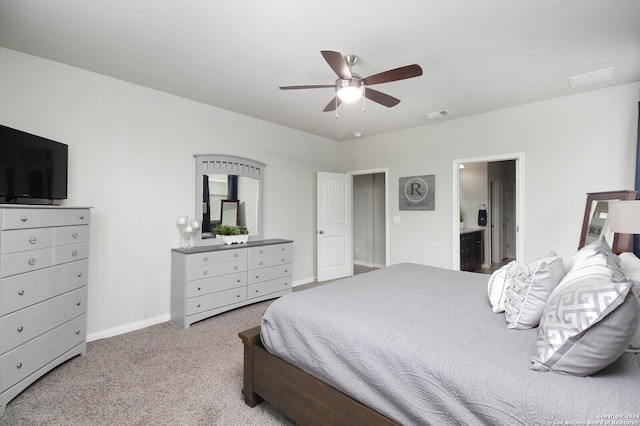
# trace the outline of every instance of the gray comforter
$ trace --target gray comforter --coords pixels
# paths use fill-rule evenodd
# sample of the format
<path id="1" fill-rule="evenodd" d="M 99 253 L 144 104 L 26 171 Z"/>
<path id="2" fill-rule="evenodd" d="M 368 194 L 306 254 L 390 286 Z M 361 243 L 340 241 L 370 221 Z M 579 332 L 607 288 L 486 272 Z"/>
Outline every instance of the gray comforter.
<path id="1" fill-rule="evenodd" d="M 277 300 L 268 308 L 262 320 L 261 339 L 268 350 L 354 398 L 402 424 L 513 425 L 608 424 L 640 424 L 640 355 L 627 353 L 606 369 L 590 377 L 573 377 L 550 372 L 536 372 L 529 369 L 534 351 L 537 329 L 515 330 L 506 328 L 504 314 L 493 314 L 487 298 L 488 275 L 475 274 L 413 264 L 399 264 L 311 289 L 292 293 Z"/>

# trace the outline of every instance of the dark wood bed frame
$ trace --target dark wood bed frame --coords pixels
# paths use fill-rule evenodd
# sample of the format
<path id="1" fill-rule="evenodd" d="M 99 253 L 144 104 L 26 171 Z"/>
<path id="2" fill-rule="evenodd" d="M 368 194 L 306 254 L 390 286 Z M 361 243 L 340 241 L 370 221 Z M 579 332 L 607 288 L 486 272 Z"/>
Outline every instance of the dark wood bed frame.
<path id="1" fill-rule="evenodd" d="M 244 376 L 242 393 L 246 404 L 253 408 L 264 400 L 299 425 L 345 425 L 349 424 L 384 425 L 399 425 L 398 423 L 355 400 L 318 379 L 267 351 L 260 340 L 260 326 L 238 333 L 244 344 Z"/>

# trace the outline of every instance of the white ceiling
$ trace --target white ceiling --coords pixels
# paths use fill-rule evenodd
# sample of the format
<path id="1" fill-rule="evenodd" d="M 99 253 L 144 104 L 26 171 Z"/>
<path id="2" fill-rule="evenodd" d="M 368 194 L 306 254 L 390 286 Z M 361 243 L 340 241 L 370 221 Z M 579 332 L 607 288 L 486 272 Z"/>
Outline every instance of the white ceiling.
<path id="1" fill-rule="evenodd" d="M 189 0 L 0 0 L 0 46 L 42 57 L 257 118 L 337 140 L 353 139 L 357 131 L 367 136 L 576 93 L 640 80 L 640 0 L 320 0 Z M 415 63 L 425 70 L 422 77 L 378 85 L 374 87 L 403 101 L 392 109 L 367 101 L 365 114 L 360 103 L 339 106 L 338 114 L 321 111 L 333 96 L 333 89 L 280 91 L 278 85 L 332 84 L 337 77 L 320 54 L 322 49 L 360 56 L 354 72 L 364 76 Z M 569 88 L 568 77 L 615 66 L 615 80 L 577 89 Z M 422 114 L 445 109 L 451 111 L 451 117 L 427 121 Z"/>

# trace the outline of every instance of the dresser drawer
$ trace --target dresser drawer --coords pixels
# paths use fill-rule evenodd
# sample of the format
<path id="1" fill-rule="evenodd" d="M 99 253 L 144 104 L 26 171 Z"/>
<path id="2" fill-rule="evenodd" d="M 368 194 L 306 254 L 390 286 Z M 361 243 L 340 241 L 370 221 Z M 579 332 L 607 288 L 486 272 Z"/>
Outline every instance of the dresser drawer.
<path id="1" fill-rule="evenodd" d="M 82 259 L 88 258 L 89 252 L 89 242 L 84 243 L 70 244 L 62 246 L 58 246 L 54 247 L 54 254 L 53 261 L 56 265 L 60 264 L 74 261 Z"/>
<path id="2" fill-rule="evenodd" d="M 66 322 L 86 312 L 87 288 L 82 287 L 13 313 L 0 318 L 0 354 L 12 349 L 48 331 L 58 325 Z"/>
<path id="3" fill-rule="evenodd" d="M 240 287 L 237 288 L 226 290 L 186 300 L 186 316 L 191 315 L 239 302 L 246 300 L 247 296 L 247 287 Z"/>
<path id="4" fill-rule="evenodd" d="M 5 277 L 32 271 L 52 266 L 53 264 L 53 248 L 46 248 L 44 249 L 32 250 L 23 252 L 4 254 L 2 255 L 0 268 L 1 272 L 0 276 Z"/>
<path id="5" fill-rule="evenodd" d="M 221 263 L 244 260 L 247 258 L 247 249 L 235 249 L 233 250 L 229 250 L 210 252 L 188 255 L 186 261 L 186 265 L 188 268 Z"/>
<path id="6" fill-rule="evenodd" d="M 63 245 L 80 243 L 89 241 L 89 225 L 82 225 L 78 226 L 69 226 L 59 227 L 54 229 L 54 245 L 57 246 Z"/>
<path id="7" fill-rule="evenodd" d="M 248 249 L 250 259 L 260 257 L 267 256 L 271 256 L 279 254 L 292 253 L 292 243 L 286 243 L 284 244 L 280 244 L 268 245 L 256 247 L 252 247 Z"/>
<path id="8" fill-rule="evenodd" d="M 40 302 L 59 294 L 88 285 L 88 259 L 79 261 L 56 266 L 28 273 L 0 279 L 0 316 Z"/>
<path id="9" fill-rule="evenodd" d="M 242 286 L 246 286 L 246 273 L 244 272 L 239 273 L 204 279 L 187 282 L 186 297 L 189 298 L 194 297 Z"/>
<path id="10" fill-rule="evenodd" d="M 53 237 L 54 233 L 52 228 L 38 228 L 34 229 L 10 230 L 1 232 L 1 240 L 0 244 L 3 254 L 18 252 L 37 249 L 52 247 L 54 238 Z"/>
<path id="11" fill-rule="evenodd" d="M 292 253 L 289 252 L 270 256 L 266 256 L 254 258 L 249 258 L 248 263 L 248 268 L 249 270 L 279 265 L 292 263 Z"/>
<path id="12" fill-rule="evenodd" d="M 286 264 L 249 271 L 248 276 L 248 284 L 252 284 L 260 282 L 274 279 L 278 278 L 291 276 L 292 266 L 291 264 Z"/>
<path id="13" fill-rule="evenodd" d="M 248 299 L 254 298 L 273 293 L 280 291 L 289 290 L 291 289 L 291 282 L 290 277 L 285 277 L 249 285 L 247 291 L 247 295 Z"/>
<path id="14" fill-rule="evenodd" d="M 83 342 L 86 334 L 86 315 L 82 315 L 0 356 L 0 370 L 2 374 L 0 378 L 0 393 L 10 387 L 77 345 Z"/>
<path id="15" fill-rule="evenodd" d="M 212 264 L 207 266 L 187 268 L 186 275 L 186 280 L 189 281 L 207 278 L 217 276 L 246 271 L 246 260 L 214 264 Z"/>
<path id="16" fill-rule="evenodd" d="M 17 229 L 47 227 L 57 226 L 82 225 L 90 223 L 90 209 L 84 209 L 31 208 L 2 209 L 3 220 L 2 221 L 2 229 Z"/>

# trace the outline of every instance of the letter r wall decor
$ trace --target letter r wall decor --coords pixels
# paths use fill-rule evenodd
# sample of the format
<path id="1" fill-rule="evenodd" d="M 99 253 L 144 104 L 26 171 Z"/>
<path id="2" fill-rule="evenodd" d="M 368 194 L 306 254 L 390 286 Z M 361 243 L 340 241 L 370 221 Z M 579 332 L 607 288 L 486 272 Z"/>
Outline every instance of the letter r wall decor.
<path id="1" fill-rule="evenodd" d="M 403 177 L 399 179 L 399 210 L 435 210 L 435 175 L 423 175 L 425 176 Z"/>

